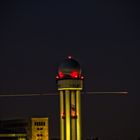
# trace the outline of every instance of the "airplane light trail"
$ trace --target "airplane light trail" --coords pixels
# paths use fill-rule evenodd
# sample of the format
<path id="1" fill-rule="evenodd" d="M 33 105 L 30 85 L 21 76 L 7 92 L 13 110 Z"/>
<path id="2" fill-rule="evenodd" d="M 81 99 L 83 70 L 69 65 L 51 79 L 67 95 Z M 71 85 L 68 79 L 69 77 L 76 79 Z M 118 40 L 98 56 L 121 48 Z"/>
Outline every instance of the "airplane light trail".
<path id="1" fill-rule="evenodd" d="M 7 94 L 3 93 L 1 95 L 0 93 L 0 97 L 23 97 L 38 96 L 58 96 L 58 94 L 54 93 L 28 93 L 24 94 L 26 93 L 20 94 L 9 94 L 5 93 Z M 115 95 L 128 95 L 128 92 L 126 91 L 117 92 L 119 91 L 114 91 L 110 92 L 112 91 L 106 92 L 108 91 L 102 92 L 94 92 L 90 91 L 92 92 L 82 92 L 82 94 L 91 95 L 104 95 L 105 94 L 112 95 L 110 94 Z"/>
<path id="2" fill-rule="evenodd" d="M 126 91 L 119 91 L 121 92 L 115 91 L 111 91 L 107 92 L 87 92 L 85 93 L 89 95 L 90 94 L 113 94 L 124 95 L 128 95 L 128 92 Z"/>

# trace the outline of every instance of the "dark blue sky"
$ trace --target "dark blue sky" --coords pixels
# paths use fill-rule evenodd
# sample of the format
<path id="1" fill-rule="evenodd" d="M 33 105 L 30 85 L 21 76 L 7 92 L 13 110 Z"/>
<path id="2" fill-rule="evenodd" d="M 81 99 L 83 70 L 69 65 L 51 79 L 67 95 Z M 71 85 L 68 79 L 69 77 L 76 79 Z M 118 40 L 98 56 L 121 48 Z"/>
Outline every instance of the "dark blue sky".
<path id="1" fill-rule="evenodd" d="M 120 140 L 134 140 L 140 137 L 139 131 L 140 129 L 140 113 L 139 109 L 140 105 L 139 84 L 139 62 L 140 58 L 139 51 L 140 42 L 139 35 L 140 29 L 139 6 L 139 2 L 130 0 L 123 0 L 79 1 L 54 1 L 56 0 L 46 1 L 41 0 L 27 1 L 23 0 L 15 1 L 0 1 L 0 92 L 11 92 L 20 94 L 23 92 L 38 92 L 42 91 L 49 92 L 56 92 L 56 86 L 55 77 L 59 63 L 68 55 L 71 55 L 78 59 L 83 69 L 83 72 L 85 76 L 85 91 L 113 91 L 128 90 L 129 94 L 127 97 L 123 96 L 103 95 L 93 95 L 82 97 L 83 115 L 83 130 L 84 136 L 90 137 L 94 135 L 101 137 L 101 140 L 114 140 L 118 138 Z M 58 96 L 55 97 L 34 97 L 0 98 L 0 109 L 1 111 L 0 118 L 10 118 L 36 116 L 50 116 L 50 136 L 59 136 L 59 101 Z"/>

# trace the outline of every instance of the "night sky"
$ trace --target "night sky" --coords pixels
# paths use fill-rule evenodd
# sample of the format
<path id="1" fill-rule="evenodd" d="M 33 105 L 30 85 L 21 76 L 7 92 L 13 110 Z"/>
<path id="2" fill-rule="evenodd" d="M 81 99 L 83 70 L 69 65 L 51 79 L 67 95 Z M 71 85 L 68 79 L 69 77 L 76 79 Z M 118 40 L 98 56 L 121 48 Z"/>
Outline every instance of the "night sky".
<path id="1" fill-rule="evenodd" d="M 82 122 L 83 136 L 86 137 L 98 136 L 102 140 L 136 140 L 140 135 L 140 96 L 139 92 L 140 70 L 140 48 L 139 50 L 140 42 L 140 7 L 139 1 L 133 0 L 106 0 L 78 1 L 38 0 L 31 1 L 21 0 L 1 0 L 0 3 L 0 94 L 7 93 L 15 93 L 19 94 L 26 93 L 35 93 L 39 92 L 52 93 L 57 93 L 57 90 L 55 78 L 58 66 L 68 55 L 71 55 L 79 61 L 81 65 L 85 79 L 84 85 L 85 85 L 84 91 L 121 91 L 125 90 L 129 92 L 128 96 L 108 95 L 92 95 L 82 96 Z M 50 137 L 59 137 L 59 96 L 41 96 L 37 97 L 0 97 L 0 119 L 26 118 L 28 117 L 45 116 L 49 117 Z"/>

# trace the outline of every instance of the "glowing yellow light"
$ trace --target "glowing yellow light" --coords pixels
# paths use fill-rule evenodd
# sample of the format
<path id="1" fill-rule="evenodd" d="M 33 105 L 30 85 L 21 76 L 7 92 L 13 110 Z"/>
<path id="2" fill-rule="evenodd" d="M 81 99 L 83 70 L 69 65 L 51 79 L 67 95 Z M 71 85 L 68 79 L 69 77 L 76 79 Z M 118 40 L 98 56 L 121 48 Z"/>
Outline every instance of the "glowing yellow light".
<path id="1" fill-rule="evenodd" d="M 58 90 L 82 90 L 82 88 L 58 88 Z"/>

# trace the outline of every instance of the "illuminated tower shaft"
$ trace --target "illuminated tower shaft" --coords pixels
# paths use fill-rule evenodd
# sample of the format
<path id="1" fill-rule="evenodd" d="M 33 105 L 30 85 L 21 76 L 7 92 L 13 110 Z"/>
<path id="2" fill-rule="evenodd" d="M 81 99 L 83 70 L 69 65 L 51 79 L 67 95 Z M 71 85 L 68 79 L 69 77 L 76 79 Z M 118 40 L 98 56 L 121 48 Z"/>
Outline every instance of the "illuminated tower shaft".
<path id="1" fill-rule="evenodd" d="M 58 83 L 58 88 L 60 95 L 60 134 L 61 140 L 81 140 L 81 105 L 80 100 L 81 102 L 80 96 L 82 88 L 83 83 L 82 80 L 78 79 L 69 79 L 64 80 L 59 80 Z"/>
<path id="2" fill-rule="evenodd" d="M 75 60 L 71 58 L 69 58 L 65 60 L 59 67 L 57 79 L 57 83 L 58 89 L 60 96 L 60 136 L 61 140 L 79 140 L 83 139 L 81 137 L 81 91 L 83 88 L 83 78 L 81 75 L 81 68 L 78 62 Z"/>

